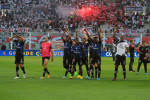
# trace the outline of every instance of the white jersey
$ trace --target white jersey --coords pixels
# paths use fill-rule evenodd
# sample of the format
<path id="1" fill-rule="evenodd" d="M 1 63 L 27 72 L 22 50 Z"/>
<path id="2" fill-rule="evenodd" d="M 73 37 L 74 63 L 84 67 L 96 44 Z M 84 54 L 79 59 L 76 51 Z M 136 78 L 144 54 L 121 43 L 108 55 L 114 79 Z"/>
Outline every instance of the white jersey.
<path id="1" fill-rule="evenodd" d="M 124 54 L 125 54 L 126 48 L 127 47 L 129 47 L 128 43 L 124 41 L 122 42 L 118 42 L 117 47 L 117 53 L 115 53 L 121 56 Z"/>

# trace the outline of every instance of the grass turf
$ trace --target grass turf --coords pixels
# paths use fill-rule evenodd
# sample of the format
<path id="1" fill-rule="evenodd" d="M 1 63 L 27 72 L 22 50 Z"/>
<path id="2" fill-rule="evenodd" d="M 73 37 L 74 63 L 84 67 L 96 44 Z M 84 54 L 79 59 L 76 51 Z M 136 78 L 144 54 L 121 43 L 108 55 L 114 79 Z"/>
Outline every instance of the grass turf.
<path id="1" fill-rule="evenodd" d="M 75 78 L 75 76 L 73 80 L 68 79 L 70 78 L 64 79 L 63 78 L 65 71 L 65 70 L 62 66 L 62 57 L 56 57 L 54 58 L 54 62 L 49 62 L 48 67 L 51 73 L 51 79 L 46 79 L 40 80 L 41 74 L 42 76 L 43 69 L 41 65 L 41 58 L 37 60 L 37 57 L 25 57 L 25 63 L 24 65 L 26 70 L 27 76 L 26 80 L 22 78 L 22 72 L 20 69 L 20 79 L 16 80 L 12 79 L 15 77 L 15 70 L 14 57 L 0 57 L 0 100 L 51 100 L 49 99 L 56 100 L 89 100 L 94 100 L 98 99 L 105 100 L 137 100 L 148 99 L 150 96 L 149 94 L 150 90 L 150 75 L 145 75 L 143 65 L 142 66 L 139 75 L 136 75 L 136 73 L 128 72 L 129 58 L 127 58 L 127 67 L 126 65 L 127 73 L 127 79 L 125 82 L 123 79 L 123 75 L 121 66 L 120 66 L 118 74 L 117 81 L 112 81 L 114 70 L 114 62 L 112 62 L 112 58 L 102 58 L 102 70 L 101 79 L 102 80 L 98 81 L 94 79 L 90 80 L 84 80 L 86 79 L 80 80 Z M 137 66 L 138 58 L 135 58 L 134 69 L 136 70 Z M 86 73 L 85 66 L 83 66 L 84 72 L 84 76 L 86 76 Z M 148 64 L 148 71 L 150 68 L 150 64 Z"/>

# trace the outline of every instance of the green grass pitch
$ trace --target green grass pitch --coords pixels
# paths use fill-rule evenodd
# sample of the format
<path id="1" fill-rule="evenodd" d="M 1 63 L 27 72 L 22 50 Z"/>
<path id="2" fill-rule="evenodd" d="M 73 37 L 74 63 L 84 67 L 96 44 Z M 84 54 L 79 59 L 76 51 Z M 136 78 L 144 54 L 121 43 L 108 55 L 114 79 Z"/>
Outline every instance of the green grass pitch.
<path id="1" fill-rule="evenodd" d="M 41 58 L 37 60 L 37 57 L 25 57 L 25 63 L 24 65 L 26 70 L 27 78 L 25 79 L 22 78 L 22 72 L 20 69 L 20 79 L 16 80 L 14 80 L 15 74 L 15 70 L 14 57 L 0 57 L 0 100 L 136 100 L 149 99 L 150 97 L 150 72 L 149 75 L 145 75 L 143 64 L 142 66 L 139 75 L 136 75 L 136 73 L 128 72 L 129 58 L 127 58 L 127 63 L 126 67 L 127 71 L 127 79 L 125 82 L 123 79 L 123 75 L 121 66 L 119 67 L 118 78 L 117 76 L 117 81 L 112 81 L 114 70 L 114 62 L 112 62 L 112 58 L 102 58 L 102 70 L 101 79 L 102 80 L 98 81 L 94 79 L 90 80 L 85 80 L 87 79 L 80 80 L 75 78 L 75 76 L 73 80 L 68 79 L 70 78 L 64 79 L 63 78 L 65 71 L 65 70 L 62 65 L 62 57 L 54 57 L 54 62 L 49 62 L 48 67 L 51 73 L 51 79 L 46 79 L 40 80 L 41 74 L 42 76 L 43 69 L 41 65 Z M 134 69 L 136 71 L 137 67 L 138 58 L 135 58 Z M 86 73 L 85 66 L 83 66 L 84 76 L 86 76 Z M 148 72 L 150 69 L 150 64 L 148 64 Z"/>

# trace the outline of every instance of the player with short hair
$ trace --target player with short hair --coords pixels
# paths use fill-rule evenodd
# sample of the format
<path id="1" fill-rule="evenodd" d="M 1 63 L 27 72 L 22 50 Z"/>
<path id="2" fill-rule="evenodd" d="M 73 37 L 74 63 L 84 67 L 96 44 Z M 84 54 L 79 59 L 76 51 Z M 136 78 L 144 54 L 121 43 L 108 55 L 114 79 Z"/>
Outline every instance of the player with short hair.
<path id="1" fill-rule="evenodd" d="M 114 35 L 116 35 L 116 31 L 115 31 L 113 36 L 114 40 L 114 41 L 117 45 L 116 62 L 115 60 L 115 71 L 113 81 L 115 81 L 117 76 L 118 68 L 120 64 L 121 63 L 123 70 L 124 80 L 126 80 L 126 68 L 125 70 L 126 61 L 125 52 L 127 48 L 127 52 L 126 52 L 127 54 L 129 50 L 129 46 L 128 43 L 124 41 L 124 37 L 122 35 L 120 38 L 120 42 L 119 40 L 118 42 L 119 38 L 118 40 L 117 37 Z"/>
<path id="2" fill-rule="evenodd" d="M 71 37 L 67 29 L 67 27 L 64 31 L 64 32 L 61 37 L 61 38 L 64 43 L 64 52 L 63 61 L 63 65 L 66 70 L 64 78 L 66 78 L 69 71 L 69 65 L 72 64 L 71 55 L 70 57 L 71 53 L 71 49 L 72 43 Z M 65 33 L 66 31 L 67 33 L 67 34 L 66 36 Z M 65 37 L 64 39 L 64 34 L 65 36 Z"/>
<path id="3" fill-rule="evenodd" d="M 43 76 L 39 79 L 45 79 L 45 74 L 47 73 L 48 74 L 47 78 L 48 78 L 52 77 L 50 76 L 50 72 L 49 72 L 47 67 L 50 57 L 52 62 L 53 62 L 53 52 L 52 48 L 53 50 L 51 43 L 47 42 L 49 41 L 49 38 L 47 37 L 45 37 L 45 41 L 41 43 L 40 54 L 39 52 L 38 58 L 39 56 L 42 52 L 42 65 L 44 69 Z"/>
<path id="4" fill-rule="evenodd" d="M 147 71 L 147 59 L 145 59 L 146 55 L 148 52 L 148 47 L 146 46 L 146 42 L 144 40 L 140 46 L 139 51 L 140 56 L 139 54 L 139 60 L 138 64 L 137 73 L 138 75 L 142 62 L 144 64 L 145 74 L 147 75 L 148 74 Z"/>
<path id="5" fill-rule="evenodd" d="M 135 72 L 133 69 L 134 57 L 134 50 L 136 49 L 137 50 L 136 46 L 135 48 L 135 44 L 134 40 L 130 40 L 129 53 L 130 51 L 130 59 L 129 68 L 129 72 Z"/>
<path id="6" fill-rule="evenodd" d="M 99 30 L 97 31 L 98 35 L 98 40 L 96 35 L 93 39 L 92 39 L 86 29 L 85 31 L 89 39 L 89 42 L 90 40 L 93 44 L 92 57 L 91 62 L 93 66 L 94 64 L 95 68 L 95 78 L 97 78 L 97 80 L 100 80 L 101 68 L 101 49 L 103 34 L 103 30 L 101 30 L 101 34 L 102 33 L 100 37 L 100 31 Z"/>
<path id="7" fill-rule="evenodd" d="M 23 67 L 24 61 L 24 44 L 26 40 L 26 39 L 19 35 L 15 35 L 12 37 L 10 37 L 10 40 L 16 43 L 16 52 L 15 57 L 16 71 L 16 77 L 13 79 L 19 79 L 19 65 L 22 70 L 24 75 L 23 74 L 23 78 L 26 78 L 26 74 L 24 66 Z M 17 38 L 17 40 L 13 40 L 13 38 Z"/>

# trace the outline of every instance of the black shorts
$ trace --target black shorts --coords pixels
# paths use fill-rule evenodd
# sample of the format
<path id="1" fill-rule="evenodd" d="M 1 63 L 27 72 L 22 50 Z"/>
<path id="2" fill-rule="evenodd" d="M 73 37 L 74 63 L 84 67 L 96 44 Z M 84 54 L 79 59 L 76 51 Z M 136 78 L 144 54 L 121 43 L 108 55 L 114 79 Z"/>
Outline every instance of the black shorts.
<path id="1" fill-rule="evenodd" d="M 139 56 L 139 63 L 147 63 L 148 61 L 148 59 L 143 59 L 146 57 L 144 56 Z"/>
<path id="2" fill-rule="evenodd" d="M 99 56 L 94 56 L 92 59 L 91 64 L 95 65 L 93 64 L 97 63 L 99 65 L 101 65 L 101 57 Z"/>
<path id="3" fill-rule="evenodd" d="M 116 55 L 116 58 L 115 65 L 120 65 L 120 62 L 122 66 L 125 66 L 126 64 L 126 57 L 124 56 Z"/>
<path id="4" fill-rule="evenodd" d="M 19 55 L 15 55 L 15 64 L 24 64 L 24 55 L 22 54 L 17 54 Z"/>
<path id="5" fill-rule="evenodd" d="M 44 64 L 44 60 L 47 59 L 48 59 L 49 61 L 50 57 L 42 57 L 42 67 Z"/>
<path id="6" fill-rule="evenodd" d="M 68 66 L 68 65 L 72 65 L 72 61 L 73 57 L 71 55 L 67 55 L 63 57 L 63 64 L 64 68 Z"/>
<path id="7" fill-rule="evenodd" d="M 83 58 L 82 59 L 82 64 L 87 65 L 88 65 L 88 57 L 87 56 Z"/>
<path id="8" fill-rule="evenodd" d="M 75 62 L 73 62 L 73 65 L 76 66 L 77 62 L 79 66 L 82 66 L 82 58 L 75 58 Z"/>

